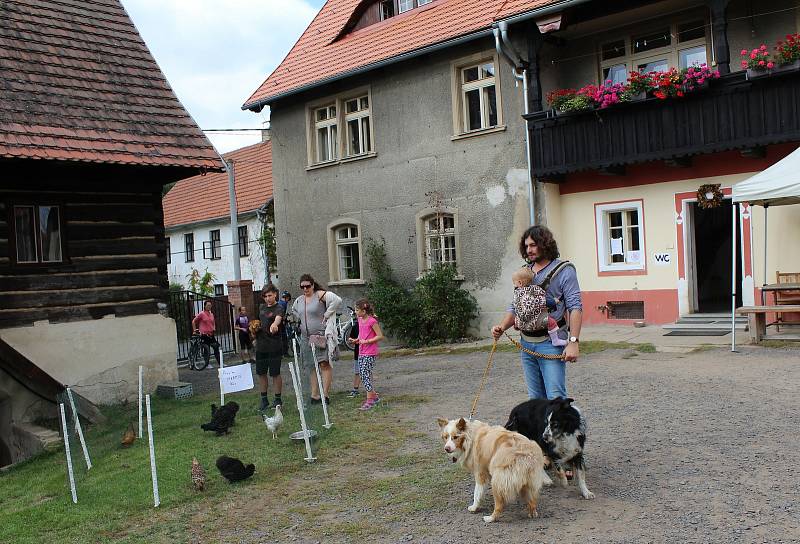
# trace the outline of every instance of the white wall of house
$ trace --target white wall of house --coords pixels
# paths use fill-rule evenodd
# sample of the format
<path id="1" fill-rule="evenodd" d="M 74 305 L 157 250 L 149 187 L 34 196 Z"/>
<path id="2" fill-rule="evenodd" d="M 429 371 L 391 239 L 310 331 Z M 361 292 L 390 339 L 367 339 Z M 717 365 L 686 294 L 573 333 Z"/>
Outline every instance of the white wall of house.
<path id="1" fill-rule="evenodd" d="M 258 242 L 261 231 L 261 223 L 255 214 L 249 214 L 239 217 L 239 226 L 246 226 L 248 233 L 248 256 L 239 257 L 238 234 L 231 232 L 229 220 L 198 223 L 166 228 L 166 235 L 170 242 L 170 260 L 167 266 L 170 283 L 179 283 L 188 288 L 188 277 L 195 268 L 202 274 L 207 270 L 215 275 L 214 285 L 225 285 L 223 294 L 227 294 L 227 282 L 234 280 L 234 254 L 239 258 L 242 279 L 252 279 L 254 288 L 259 289 L 267 283 L 265 269 L 265 256 Z M 210 247 L 211 233 L 215 230 L 220 230 L 221 255 L 219 259 L 211 259 Z M 186 262 L 185 245 L 185 236 L 188 232 L 194 235 L 194 262 Z M 270 276 L 273 283 L 279 282 L 274 269 Z M 206 255 L 203 254 L 204 242 L 206 246 Z"/>

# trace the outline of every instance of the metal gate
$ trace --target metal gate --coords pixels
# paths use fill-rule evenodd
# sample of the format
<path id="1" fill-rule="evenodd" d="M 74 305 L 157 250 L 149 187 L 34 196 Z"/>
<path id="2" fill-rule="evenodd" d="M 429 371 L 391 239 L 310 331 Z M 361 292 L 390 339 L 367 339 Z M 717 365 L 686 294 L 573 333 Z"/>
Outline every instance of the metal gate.
<path id="1" fill-rule="evenodd" d="M 202 311 L 206 301 L 211 302 L 216 325 L 215 336 L 220 345 L 221 349 L 224 353 L 230 353 L 236 351 L 236 341 L 233 328 L 234 312 L 233 306 L 223 297 L 213 297 L 190 291 L 169 291 L 169 315 L 176 321 L 177 337 L 177 357 L 179 361 L 187 359 L 192 332 L 192 321 L 197 314 Z"/>

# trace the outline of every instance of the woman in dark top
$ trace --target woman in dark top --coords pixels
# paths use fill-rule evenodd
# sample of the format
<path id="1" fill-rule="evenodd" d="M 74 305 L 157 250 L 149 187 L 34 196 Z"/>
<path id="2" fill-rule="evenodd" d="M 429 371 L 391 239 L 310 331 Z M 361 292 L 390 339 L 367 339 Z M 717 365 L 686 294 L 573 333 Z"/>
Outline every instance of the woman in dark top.
<path id="1" fill-rule="evenodd" d="M 278 289 L 272 284 L 268 284 L 261 293 L 265 303 L 260 306 L 258 318 L 261 322 L 260 326 L 256 332 L 256 372 L 258 376 L 261 398 L 259 410 L 264 411 L 270 407 L 268 396 L 268 376 L 272 378 L 275 395 L 274 406 L 282 405 L 281 395 L 282 391 L 282 378 L 280 374 L 281 360 L 283 349 L 280 326 L 284 317 L 284 309 L 277 303 Z"/>

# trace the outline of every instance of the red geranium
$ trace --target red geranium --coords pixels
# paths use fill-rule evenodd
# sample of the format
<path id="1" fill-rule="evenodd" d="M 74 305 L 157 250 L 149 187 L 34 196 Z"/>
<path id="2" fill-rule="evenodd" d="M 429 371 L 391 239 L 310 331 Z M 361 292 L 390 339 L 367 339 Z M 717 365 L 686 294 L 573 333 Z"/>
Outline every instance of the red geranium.
<path id="1" fill-rule="evenodd" d="M 788 34 L 785 41 L 778 41 L 775 49 L 776 53 L 776 59 L 782 64 L 789 64 L 799 59 L 800 59 L 800 34 Z"/>

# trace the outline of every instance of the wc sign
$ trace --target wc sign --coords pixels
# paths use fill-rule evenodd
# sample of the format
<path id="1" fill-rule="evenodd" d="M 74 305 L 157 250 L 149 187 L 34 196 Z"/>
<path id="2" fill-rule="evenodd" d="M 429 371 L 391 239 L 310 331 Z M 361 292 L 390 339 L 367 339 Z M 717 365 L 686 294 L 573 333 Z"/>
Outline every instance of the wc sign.
<path id="1" fill-rule="evenodd" d="M 654 253 L 653 258 L 655 265 L 660 266 L 671 266 L 671 254 L 667 252 L 668 253 Z"/>

